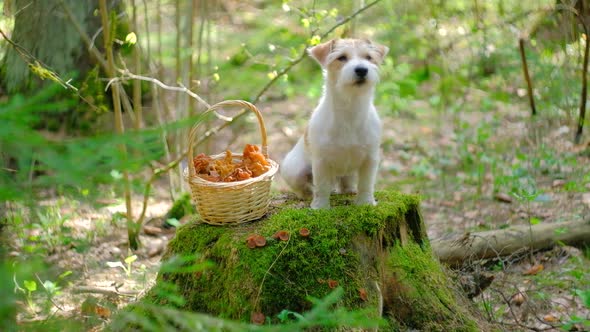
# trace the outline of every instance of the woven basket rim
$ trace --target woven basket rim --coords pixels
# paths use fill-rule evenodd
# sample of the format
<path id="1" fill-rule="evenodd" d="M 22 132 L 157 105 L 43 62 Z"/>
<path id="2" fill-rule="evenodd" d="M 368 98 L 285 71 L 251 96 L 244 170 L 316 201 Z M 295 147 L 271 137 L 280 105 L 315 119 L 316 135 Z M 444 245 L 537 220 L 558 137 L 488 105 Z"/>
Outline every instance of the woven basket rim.
<path id="1" fill-rule="evenodd" d="M 247 109 L 254 113 L 258 121 L 261 141 L 261 152 L 270 163 L 271 167 L 268 171 L 256 177 L 240 181 L 224 182 L 213 182 L 203 179 L 197 175 L 193 165 L 193 160 L 194 156 L 193 151 L 197 128 L 198 128 L 200 123 L 195 124 L 189 133 L 188 166 L 184 171 L 186 179 L 190 186 L 196 185 L 197 186 L 212 188 L 231 188 L 238 189 L 257 182 L 270 180 L 277 172 L 279 168 L 278 163 L 269 158 L 268 152 L 267 137 L 266 129 L 262 115 L 255 105 L 243 100 L 226 100 L 211 106 L 205 113 L 208 113 L 227 106 L 240 107 Z M 225 158 L 226 153 L 218 154 L 209 156 L 214 159 L 218 159 Z M 230 151 L 233 158 L 243 157 L 242 153 L 235 153 Z"/>
<path id="2" fill-rule="evenodd" d="M 271 168 L 266 172 L 256 177 L 254 177 L 244 180 L 239 181 L 223 182 L 214 182 L 206 180 L 202 178 L 195 174 L 190 174 L 190 170 L 187 166 L 184 171 L 185 175 L 190 183 L 204 186 L 222 188 L 227 188 L 247 185 L 248 184 L 263 181 L 275 175 L 279 168 L 278 163 L 268 158 L 267 159 L 271 165 Z M 221 154 L 220 155 L 210 156 L 216 160 L 215 156 L 225 156 L 225 154 Z M 236 155 L 232 153 L 232 155 Z"/>

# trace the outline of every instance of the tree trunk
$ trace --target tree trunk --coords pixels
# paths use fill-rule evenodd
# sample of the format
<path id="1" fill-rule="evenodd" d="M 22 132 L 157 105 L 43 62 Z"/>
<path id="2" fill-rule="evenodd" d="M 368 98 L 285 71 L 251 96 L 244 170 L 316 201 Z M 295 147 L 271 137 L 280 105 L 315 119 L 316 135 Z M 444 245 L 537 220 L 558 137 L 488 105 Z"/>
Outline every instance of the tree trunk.
<path id="1" fill-rule="evenodd" d="M 548 248 L 558 243 L 573 244 L 578 244 L 582 242 L 590 242 L 590 221 L 576 221 L 578 222 L 554 223 L 543 223 L 532 226 L 524 225 L 505 229 L 465 234 L 437 240 L 432 242 L 432 247 L 435 254 L 441 261 L 450 265 L 459 265 L 466 261 L 506 256 L 513 254 L 518 251 L 529 248 L 534 250 Z"/>
<path id="2" fill-rule="evenodd" d="M 144 304 L 157 303 L 161 305 L 171 304 L 161 294 L 162 286 L 174 284 L 187 302 L 180 308 L 243 321 L 262 315 L 273 323 L 280 323 L 276 316 L 284 310 L 301 313 L 312 308 L 310 297 L 323 298 L 340 286 L 345 292 L 337 305 L 345 308 L 364 310 L 374 319 L 384 317 L 388 323 L 382 330 L 420 329 L 426 331 L 481 331 L 489 328 L 469 311 L 470 304 L 457 292 L 432 254 L 420 214 L 418 198 L 393 192 L 381 192 L 376 195 L 379 204 L 375 207 L 344 206 L 352 204 L 350 196 L 338 196 L 333 199 L 333 209 L 316 211 L 301 207 L 301 203 L 283 199 L 274 201 L 270 217 L 259 221 L 230 227 L 211 226 L 201 223 L 190 223 L 178 229 L 176 236 L 169 244 L 164 259 L 198 254 L 197 263 L 213 262 L 213 266 L 205 270 L 189 273 L 161 271 L 156 285 L 144 299 Z"/>
<path id="3" fill-rule="evenodd" d="M 86 60 L 88 56 L 79 34 L 72 26 L 64 14 L 59 0 L 14 0 L 15 21 L 12 39 L 34 57 L 60 75 L 69 75 L 76 71 L 80 72 L 80 76 L 90 68 L 90 64 Z M 28 65 L 14 49 L 9 48 L 3 61 L 2 82 L 9 93 L 28 91 L 31 87 L 34 77 L 29 70 Z M 70 9 L 77 21 L 85 25 L 86 32 L 92 37 L 100 26 L 100 20 L 94 16 L 93 12 L 96 8 L 96 0 L 63 0 Z"/>

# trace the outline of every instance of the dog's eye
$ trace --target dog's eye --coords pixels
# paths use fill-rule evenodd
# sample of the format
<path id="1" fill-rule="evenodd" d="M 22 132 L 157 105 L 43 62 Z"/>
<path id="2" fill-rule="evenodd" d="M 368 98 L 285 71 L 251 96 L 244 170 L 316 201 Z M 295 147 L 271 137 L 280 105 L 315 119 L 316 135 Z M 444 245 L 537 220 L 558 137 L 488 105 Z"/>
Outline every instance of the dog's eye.
<path id="1" fill-rule="evenodd" d="M 365 60 L 372 61 L 373 57 L 372 59 L 371 55 L 367 55 L 365 58 L 367 59 Z"/>
<path id="2" fill-rule="evenodd" d="M 342 55 L 338 57 L 337 60 L 343 62 L 347 61 L 348 59 L 349 58 L 345 55 Z"/>

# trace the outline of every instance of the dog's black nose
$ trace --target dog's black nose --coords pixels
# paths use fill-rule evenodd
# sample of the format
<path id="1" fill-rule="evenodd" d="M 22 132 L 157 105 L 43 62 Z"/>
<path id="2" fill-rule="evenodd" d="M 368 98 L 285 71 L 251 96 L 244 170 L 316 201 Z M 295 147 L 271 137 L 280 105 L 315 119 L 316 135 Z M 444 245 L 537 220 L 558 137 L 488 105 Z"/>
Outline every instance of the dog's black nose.
<path id="1" fill-rule="evenodd" d="M 356 67 L 354 70 L 358 77 L 362 78 L 366 77 L 368 72 L 368 68 L 364 67 Z"/>

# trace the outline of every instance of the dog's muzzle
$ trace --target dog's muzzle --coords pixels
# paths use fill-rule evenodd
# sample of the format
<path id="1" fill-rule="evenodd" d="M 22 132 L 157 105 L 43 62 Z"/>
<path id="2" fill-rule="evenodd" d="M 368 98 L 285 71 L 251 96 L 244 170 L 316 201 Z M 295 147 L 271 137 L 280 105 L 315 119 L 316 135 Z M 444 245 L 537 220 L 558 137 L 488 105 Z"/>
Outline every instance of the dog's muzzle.
<path id="1" fill-rule="evenodd" d="M 356 76 L 355 84 L 358 85 L 360 85 L 364 83 L 367 79 L 368 69 L 367 67 L 359 66 L 354 69 Z"/>

